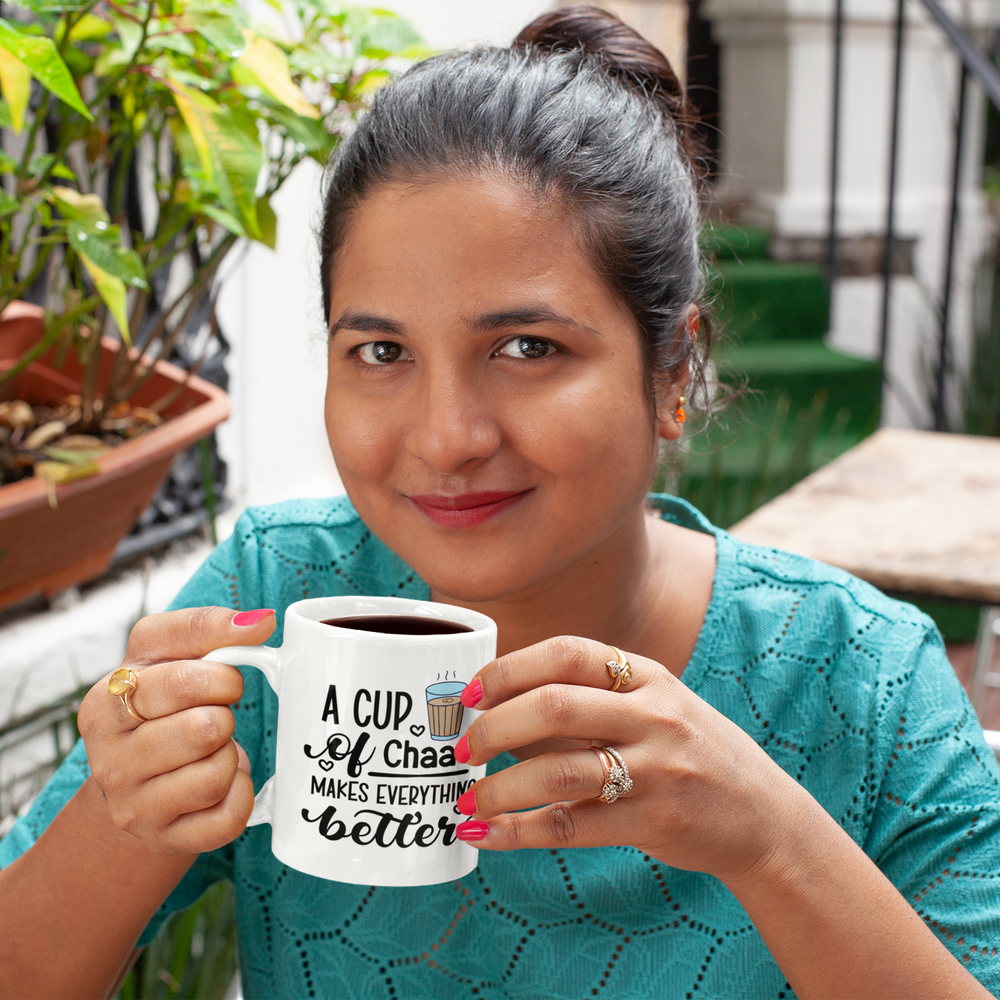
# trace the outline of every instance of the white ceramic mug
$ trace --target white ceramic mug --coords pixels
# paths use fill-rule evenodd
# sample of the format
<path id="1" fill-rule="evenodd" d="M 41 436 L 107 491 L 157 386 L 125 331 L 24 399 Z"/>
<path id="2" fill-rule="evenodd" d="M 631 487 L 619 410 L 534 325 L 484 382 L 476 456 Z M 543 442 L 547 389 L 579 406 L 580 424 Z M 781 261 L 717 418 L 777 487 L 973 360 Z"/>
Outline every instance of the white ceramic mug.
<path id="1" fill-rule="evenodd" d="M 410 599 L 349 596 L 302 600 L 287 607 L 282 647 L 236 646 L 217 649 L 203 658 L 233 665 L 252 665 L 264 673 L 279 698 L 275 772 L 258 793 L 249 824 L 271 823 L 273 853 L 284 864 L 314 876 L 348 883 L 389 886 L 418 886 L 453 880 L 469 873 L 477 865 L 478 849 L 455 838 L 455 826 L 466 818 L 454 806 L 459 796 L 485 773 L 485 767 L 456 763 L 453 747 L 478 712 L 462 707 L 459 695 L 473 675 L 496 655 L 496 625 L 489 617 L 462 608 Z M 370 615 L 408 615 L 463 625 L 472 631 L 422 635 L 391 634 L 323 624 L 328 619 Z"/>

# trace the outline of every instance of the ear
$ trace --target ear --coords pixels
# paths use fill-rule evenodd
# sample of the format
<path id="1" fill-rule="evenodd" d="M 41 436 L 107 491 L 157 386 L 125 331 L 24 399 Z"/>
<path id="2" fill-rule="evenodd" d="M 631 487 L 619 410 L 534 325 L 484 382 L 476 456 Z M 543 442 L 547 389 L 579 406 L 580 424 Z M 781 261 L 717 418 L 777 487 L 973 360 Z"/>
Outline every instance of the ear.
<path id="1" fill-rule="evenodd" d="M 670 442 L 679 439 L 683 432 L 683 422 L 677 417 L 681 397 L 685 396 L 690 376 L 690 363 L 678 370 L 673 380 L 658 387 L 656 395 L 656 410 L 659 437 Z M 679 336 L 687 336 L 692 342 L 696 342 L 700 324 L 700 311 L 697 305 L 691 303 L 688 307 L 677 334 Z"/>

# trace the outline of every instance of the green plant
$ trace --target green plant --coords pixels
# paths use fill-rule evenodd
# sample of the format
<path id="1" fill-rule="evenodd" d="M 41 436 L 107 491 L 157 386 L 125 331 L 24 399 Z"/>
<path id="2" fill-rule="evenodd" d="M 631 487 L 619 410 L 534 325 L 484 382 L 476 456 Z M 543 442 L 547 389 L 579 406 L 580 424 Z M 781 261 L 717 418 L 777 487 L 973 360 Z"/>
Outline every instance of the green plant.
<path id="1" fill-rule="evenodd" d="M 208 889 L 195 904 L 169 918 L 153 942 L 142 952 L 121 986 L 118 996 L 123 1000 L 174 1000 L 222 1000 L 234 977 L 237 966 L 234 891 L 231 882 L 220 882 Z"/>
<path id="2" fill-rule="evenodd" d="M 48 349 L 77 350 L 88 365 L 79 401 L 70 406 L 69 432 L 96 433 L 150 374 L 150 358 L 169 358 L 179 337 L 213 329 L 220 265 L 241 237 L 274 245 L 276 220 L 269 201 L 305 156 L 325 162 L 345 125 L 397 62 L 424 52 L 410 25 L 386 11 L 347 7 L 321 0 L 276 1 L 272 23 L 252 23 L 236 0 L 22 0 L 0 20 L 0 123 L 15 134 L 0 155 L 0 309 L 14 299 L 27 298 L 45 305 L 44 335 L 2 378 L 11 378 Z M 119 351 L 106 386 L 99 393 L 97 335 L 116 331 L 138 351 Z M 166 397 L 150 409 L 156 411 L 171 404 Z"/>

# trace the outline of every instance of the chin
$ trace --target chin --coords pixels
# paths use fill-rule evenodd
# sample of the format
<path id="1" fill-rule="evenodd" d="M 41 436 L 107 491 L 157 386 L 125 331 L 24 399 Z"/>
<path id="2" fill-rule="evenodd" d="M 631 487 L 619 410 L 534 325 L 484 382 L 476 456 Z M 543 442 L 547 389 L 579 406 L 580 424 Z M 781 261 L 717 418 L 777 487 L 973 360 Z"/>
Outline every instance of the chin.
<path id="1" fill-rule="evenodd" d="M 510 581 L 499 579 L 496 574 L 484 574 L 480 573 L 473 579 L 467 574 L 421 574 L 422 578 L 438 596 L 463 605 L 480 604 L 498 600 L 523 588 L 511 585 Z"/>

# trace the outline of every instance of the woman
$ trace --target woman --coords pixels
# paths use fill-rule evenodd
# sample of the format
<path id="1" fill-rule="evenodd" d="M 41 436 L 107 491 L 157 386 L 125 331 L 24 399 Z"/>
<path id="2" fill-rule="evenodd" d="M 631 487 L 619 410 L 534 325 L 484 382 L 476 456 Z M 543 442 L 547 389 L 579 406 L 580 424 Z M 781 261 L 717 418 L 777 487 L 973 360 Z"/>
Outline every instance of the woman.
<path id="1" fill-rule="evenodd" d="M 570 7 L 534 21 L 510 50 L 486 49 L 428 60 L 385 90 L 341 151 L 327 194 L 322 269 L 330 342 L 326 426 L 350 501 L 302 502 L 250 511 L 177 598 L 174 610 L 136 625 L 123 664 L 139 672 L 132 717 L 101 681 L 79 713 L 87 754 L 76 753 L 4 844 L 2 966 L 7 994 L 102 995 L 167 913 L 191 902 L 216 878 L 236 884 L 244 988 L 249 996 L 549 997 L 614 996 L 985 997 L 998 988 L 997 769 L 928 620 L 847 575 L 804 559 L 740 544 L 675 498 L 645 498 L 661 442 L 680 438 L 686 400 L 704 377 L 698 351 L 697 193 L 679 87 L 663 56 L 606 12 Z M 197 660 L 217 646 L 279 641 L 283 607 L 304 596 L 353 592 L 418 596 L 478 609 L 498 621 L 500 655 L 472 680 L 465 701 L 483 710 L 455 754 L 491 770 L 461 801 L 460 836 L 480 846 L 480 868 L 462 882 L 417 889 L 377 889 L 324 882 L 285 868 L 270 854 L 268 829 L 245 829 L 254 792 L 273 770 L 275 699 L 258 674 Z M 601 802 L 606 773 L 591 744 L 614 747 L 629 770 L 633 787 Z M 632 676 L 608 678 L 609 643 L 626 650 Z"/>

